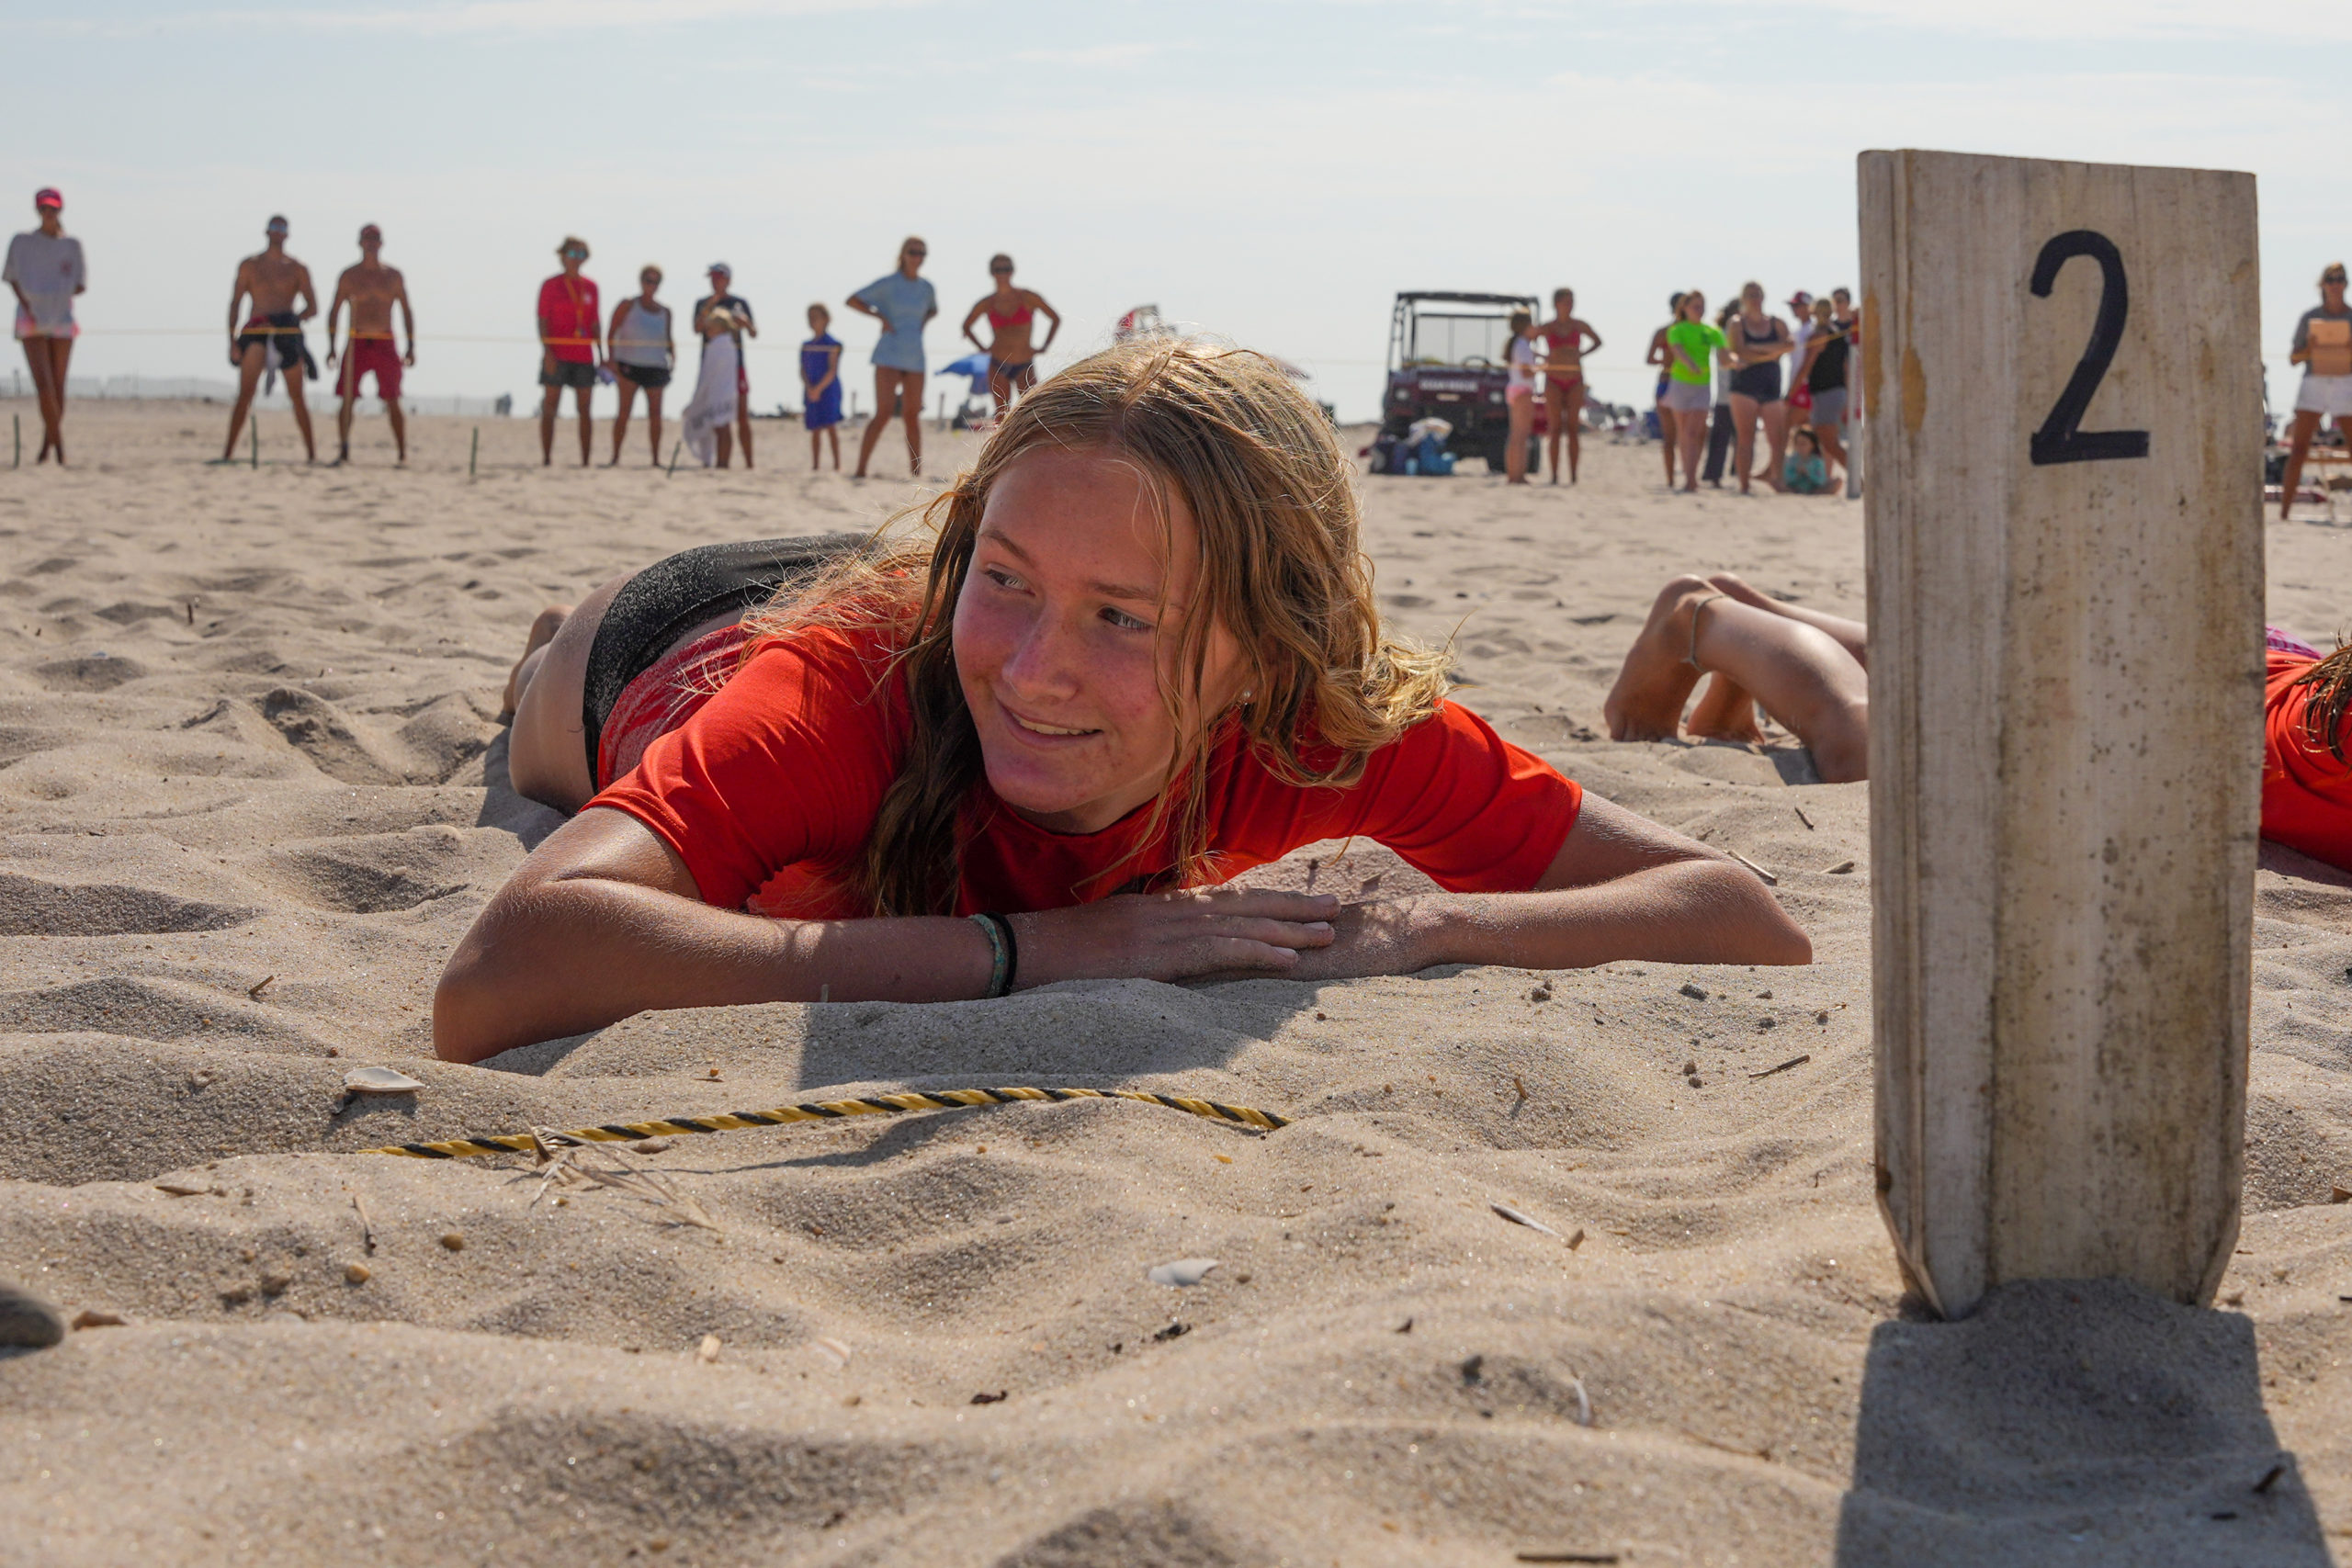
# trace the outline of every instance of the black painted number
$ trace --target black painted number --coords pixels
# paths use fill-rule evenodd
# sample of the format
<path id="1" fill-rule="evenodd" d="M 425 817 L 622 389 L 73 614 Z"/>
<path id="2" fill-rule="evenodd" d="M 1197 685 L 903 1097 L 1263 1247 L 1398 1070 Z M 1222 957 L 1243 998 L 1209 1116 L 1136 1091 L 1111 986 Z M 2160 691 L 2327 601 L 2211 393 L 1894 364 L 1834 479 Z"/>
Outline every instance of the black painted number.
<path id="1" fill-rule="evenodd" d="M 2064 264 L 2076 256 L 2095 257 L 2102 270 L 2103 283 L 2099 307 L 2089 342 L 2071 378 L 2041 428 L 2030 437 L 2030 451 L 2032 465 L 2147 457 L 2150 439 L 2146 430 L 2084 432 L 2077 427 L 2121 340 L 2129 306 L 2128 282 L 2119 249 L 2105 234 L 2078 229 L 2053 237 L 2041 251 L 2030 283 L 2037 298 L 2048 298 Z"/>

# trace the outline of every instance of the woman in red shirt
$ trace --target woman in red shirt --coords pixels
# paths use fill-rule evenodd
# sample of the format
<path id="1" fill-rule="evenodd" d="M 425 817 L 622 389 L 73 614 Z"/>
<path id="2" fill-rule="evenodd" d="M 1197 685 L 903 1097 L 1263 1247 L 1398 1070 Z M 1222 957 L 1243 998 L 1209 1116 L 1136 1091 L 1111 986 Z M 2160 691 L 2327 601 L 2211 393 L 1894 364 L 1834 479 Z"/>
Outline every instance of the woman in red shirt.
<path id="1" fill-rule="evenodd" d="M 589 620 L 610 618 L 626 588 L 537 627 L 523 667 L 509 762 L 519 788 L 584 809 L 544 841 L 483 910 L 449 961 L 435 1000 L 437 1050 L 463 1061 L 656 1009 L 781 1000 L 964 999 L 1076 978 L 1265 974 L 1316 980 L 1478 962 L 1558 969 L 1635 957 L 1674 962 L 1806 963 L 1810 943 L 1753 874 L 1712 850 L 1594 797 L 1446 698 L 1446 659 L 1383 636 L 1363 554 L 1353 471 L 1323 415 L 1261 355 L 1156 338 L 1120 345 L 1063 372 L 1015 404 L 975 467 L 931 505 L 932 542 L 850 558 L 746 618 L 705 617 L 684 593 L 668 620 L 632 602 L 627 618 L 663 627 L 657 660 L 615 695 Z M 1389 845 L 1448 892 L 1345 905 L 1334 897 L 1216 886 L 1300 845 L 1358 834 Z M 693 563 L 676 557 L 642 575 L 685 581 Z"/>

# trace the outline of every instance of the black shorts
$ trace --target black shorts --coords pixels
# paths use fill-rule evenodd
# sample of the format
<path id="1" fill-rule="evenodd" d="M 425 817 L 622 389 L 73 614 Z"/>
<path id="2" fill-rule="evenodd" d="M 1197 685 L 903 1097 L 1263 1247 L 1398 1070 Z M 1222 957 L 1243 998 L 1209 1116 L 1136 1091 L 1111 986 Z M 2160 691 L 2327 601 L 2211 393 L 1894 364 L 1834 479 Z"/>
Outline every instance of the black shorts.
<path id="1" fill-rule="evenodd" d="M 652 389 L 664 388 L 671 383 L 673 372 L 670 367 L 632 365 L 623 362 L 616 362 L 614 368 L 618 376 L 644 389 Z"/>
<path id="2" fill-rule="evenodd" d="M 1729 382 L 1729 392 L 1749 398 L 1760 403 L 1770 403 L 1781 400 L 1781 367 L 1776 361 L 1746 367 L 1734 370 Z"/>
<path id="3" fill-rule="evenodd" d="M 731 612 L 740 613 L 770 600 L 780 587 L 809 577 L 829 563 L 865 546 L 866 535 L 843 533 L 703 546 L 671 556 L 636 573 L 608 604 L 594 640 L 583 680 L 583 739 L 590 775 L 600 789 L 608 781 L 597 777 L 603 724 L 630 682 L 654 665 L 693 628 Z"/>
<path id="4" fill-rule="evenodd" d="M 592 363 L 563 360 L 557 360 L 552 363 L 552 368 L 543 367 L 538 378 L 538 384 L 546 388 L 593 389 L 597 383 L 596 367 Z"/>

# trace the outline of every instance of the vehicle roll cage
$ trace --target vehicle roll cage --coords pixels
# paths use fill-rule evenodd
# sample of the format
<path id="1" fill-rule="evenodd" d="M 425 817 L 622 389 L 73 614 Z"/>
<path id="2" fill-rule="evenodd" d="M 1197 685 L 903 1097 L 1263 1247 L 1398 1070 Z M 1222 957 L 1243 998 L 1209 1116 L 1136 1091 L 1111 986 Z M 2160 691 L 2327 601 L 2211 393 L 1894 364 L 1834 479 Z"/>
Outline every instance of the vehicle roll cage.
<path id="1" fill-rule="evenodd" d="M 1453 291 L 1406 291 L 1397 293 L 1393 310 L 1387 367 L 1392 372 L 1405 365 L 1408 345 L 1406 339 L 1408 323 L 1415 313 L 1415 307 L 1425 302 L 1526 308 L 1533 312 L 1538 303 L 1535 296 Z"/>

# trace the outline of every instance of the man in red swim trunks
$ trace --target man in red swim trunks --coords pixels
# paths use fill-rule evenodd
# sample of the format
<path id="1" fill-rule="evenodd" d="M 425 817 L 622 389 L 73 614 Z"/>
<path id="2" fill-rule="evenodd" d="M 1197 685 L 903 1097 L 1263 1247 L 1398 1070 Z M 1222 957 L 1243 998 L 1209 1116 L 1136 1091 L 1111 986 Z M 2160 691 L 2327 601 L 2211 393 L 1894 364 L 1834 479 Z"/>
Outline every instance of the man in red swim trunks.
<path id="1" fill-rule="evenodd" d="M 336 467 L 349 460 L 349 439 L 361 377 L 372 374 L 396 443 L 399 463 L 406 463 L 404 415 L 399 401 L 403 367 L 413 367 L 415 333 L 413 310 L 401 272 L 380 264 L 381 233 L 377 224 L 363 226 L 357 239 L 364 259 L 343 272 L 328 312 L 328 367 L 337 364 L 336 335 L 340 309 L 349 305 L 349 333 L 337 385 L 342 400 L 338 419 L 339 452 Z M 409 346 L 405 355 L 396 350 L 391 312 L 396 302 L 403 318 Z"/>
<path id="2" fill-rule="evenodd" d="M 1574 293 L 1563 287 L 1554 291 L 1555 317 L 1534 329 L 1546 346 L 1544 384 L 1547 420 L 1551 483 L 1559 483 L 1562 438 L 1566 436 L 1570 483 L 1576 482 L 1580 454 L 1580 425 L 1586 395 L 1580 358 L 1600 346 L 1601 340 L 1589 324 L 1574 317 Z"/>

